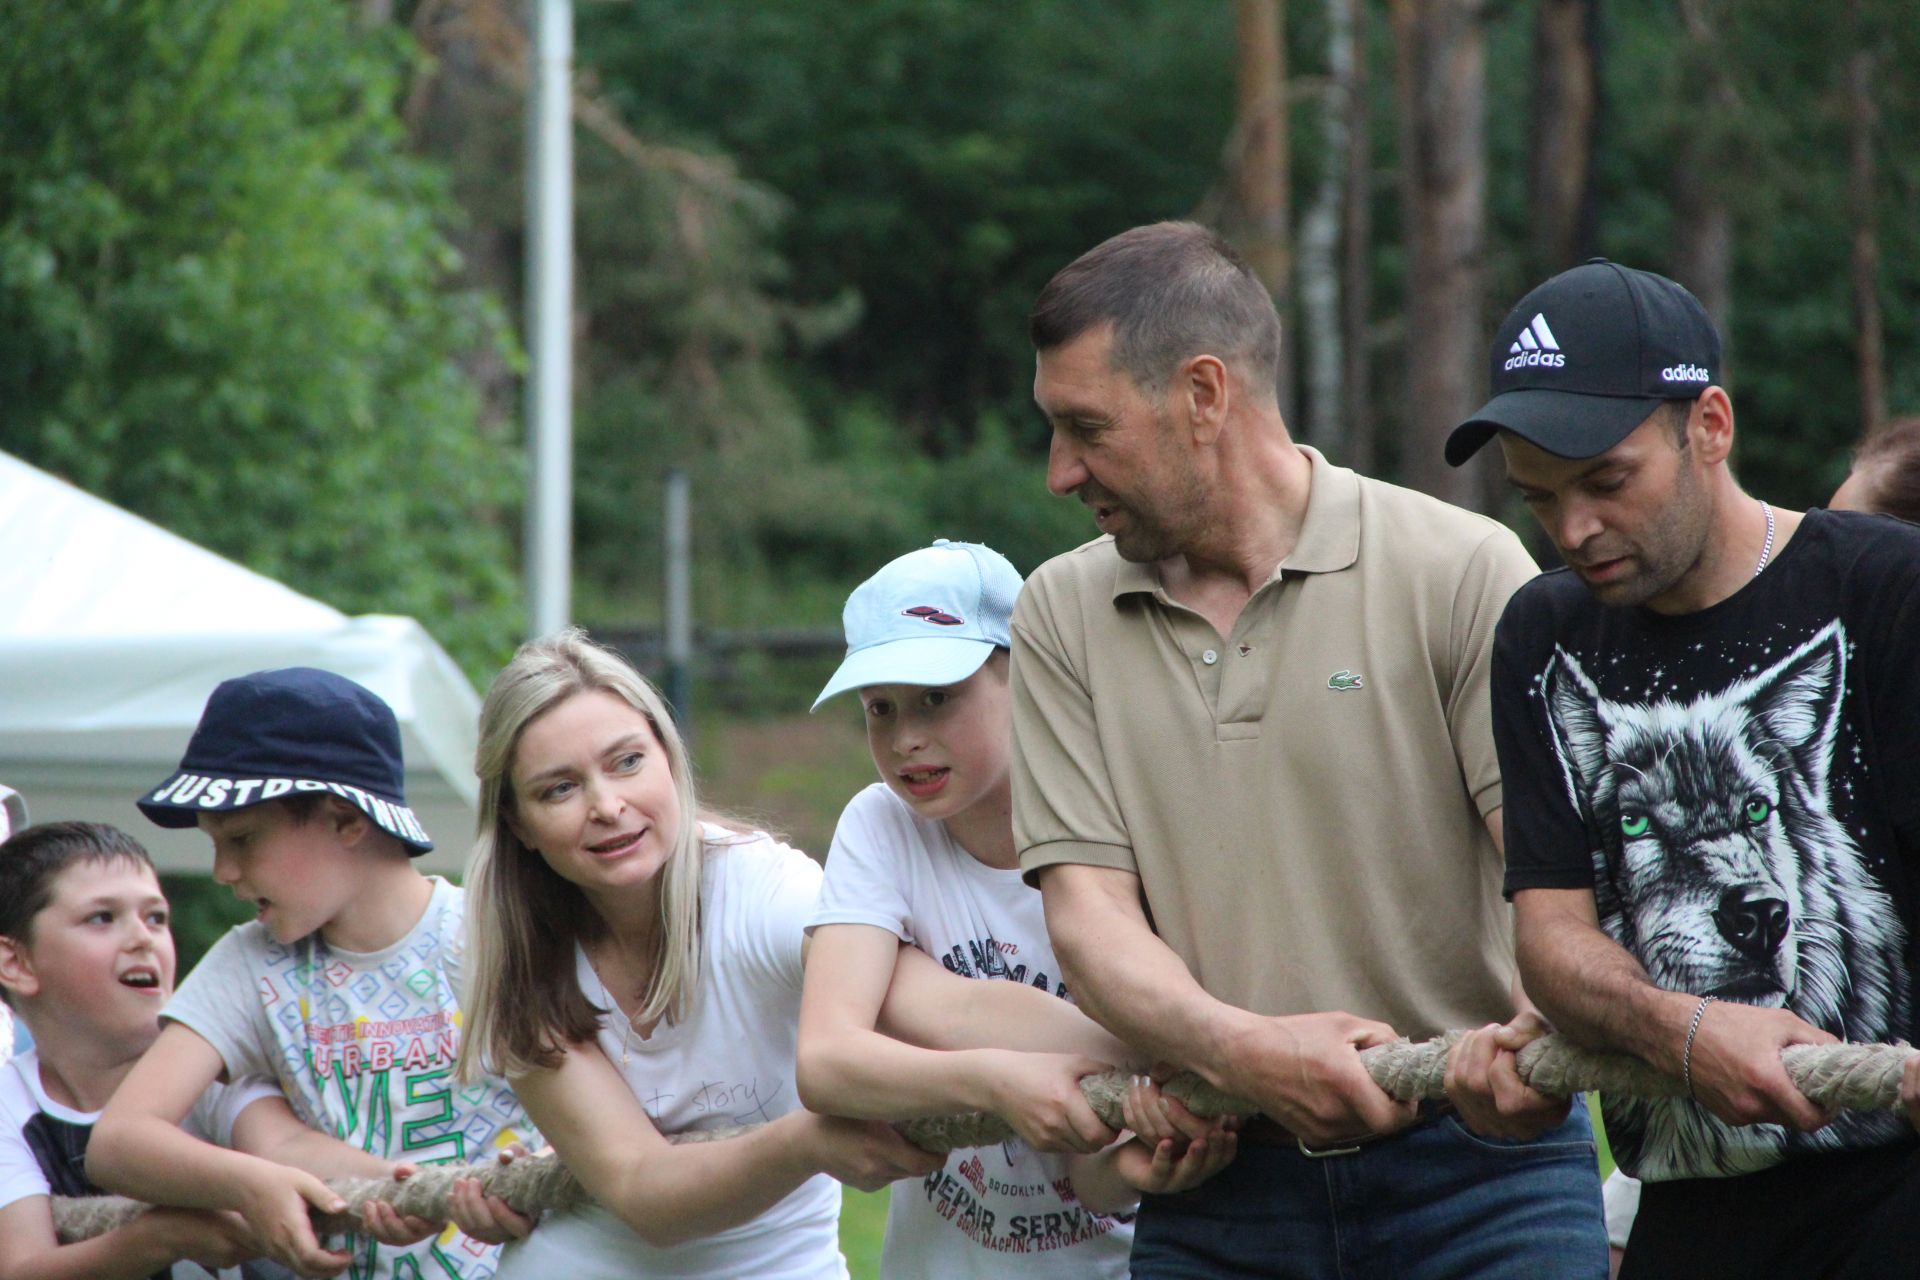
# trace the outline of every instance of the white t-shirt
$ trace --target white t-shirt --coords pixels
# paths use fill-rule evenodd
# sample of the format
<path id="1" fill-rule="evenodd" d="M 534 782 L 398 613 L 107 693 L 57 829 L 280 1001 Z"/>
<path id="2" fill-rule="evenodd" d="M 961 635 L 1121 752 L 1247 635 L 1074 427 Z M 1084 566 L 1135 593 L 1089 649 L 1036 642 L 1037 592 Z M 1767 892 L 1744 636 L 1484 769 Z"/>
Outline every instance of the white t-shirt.
<path id="1" fill-rule="evenodd" d="M 1609 1242 L 1612 1248 L 1626 1249 L 1637 1213 L 1642 1189 L 1640 1181 L 1615 1168 L 1602 1183 L 1603 1205 Z"/>
<path id="2" fill-rule="evenodd" d="M 51 1099 L 45 1091 L 36 1050 L 28 1050 L 0 1065 L 0 1209 L 31 1196 L 96 1196 L 104 1194 L 86 1178 L 84 1164 L 86 1147 L 99 1113 L 78 1111 Z M 230 1146 L 234 1121 L 248 1105 L 264 1097 L 279 1096 L 279 1089 L 255 1076 L 228 1086 L 210 1086 L 180 1126 L 195 1137 L 224 1147 Z M 193 1263 L 181 1262 L 170 1268 L 170 1280 L 204 1280 L 210 1273 Z M 219 1271 L 220 1280 L 240 1280 L 238 1268 Z"/>
<path id="3" fill-rule="evenodd" d="M 988 868 L 959 846 L 939 822 L 924 819 L 878 782 L 857 794 L 842 813 L 828 859 L 820 904 L 808 925 L 863 924 L 886 929 L 963 976 L 1021 982 L 1066 997 L 1045 925 L 1041 893 L 1023 884 L 1020 870 Z M 1097 1214 L 1080 1205 L 1067 1175 L 1065 1156 L 1038 1153 L 1017 1138 L 992 1148 L 954 1151 L 944 1168 L 917 1184 L 897 1184 L 891 1194 L 881 1273 L 888 1277 L 1060 1277 L 1126 1277 L 1133 1232 L 1132 1217 Z"/>
<path id="4" fill-rule="evenodd" d="M 457 1000 L 464 946 L 463 891 L 435 876 L 431 898 L 419 922 L 392 946 L 372 954 L 351 953 L 330 948 L 317 932 L 284 947 L 257 920 L 231 929 L 193 970 L 161 1015 L 195 1030 L 221 1054 L 229 1079 L 264 1074 L 277 1082 L 303 1123 L 384 1159 L 425 1164 L 475 1162 L 516 1139 L 537 1148 L 540 1140 L 505 1081 L 493 1076 L 464 1088 L 451 1081 L 460 1028 Z M 349 1280 L 430 1276 L 440 1280 L 486 1280 L 494 1274 L 499 1248 L 475 1242 L 450 1226 L 440 1237 L 402 1248 L 382 1245 L 368 1236 L 350 1236 Z"/>
<path id="5" fill-rule="evenodd" d="M 794 1067 L 802 980 L 803 927 L 817 900 L 821 870 L 809 857 L 762 834 L 738 838 L 709 825 L 701 891 L 701 969 L 690 1016 L 680 1024 L 660 1024 L 646 1040 L 631 1031 L 623 1039 L 618 1012 L 603 1018 L 597 1041 L 663 1134 L 728 1125 L 762 1123 L 799 1109 Z M 507 1247 L 498 1280 L 609 1280 L 641 1276 L 666 1280 L 843 1280 L 848 1271 L 837 1244 L 841 1186 L 826 1175 L 814 1176 L 756 1219 L 725 1231 L 665 1249 L 649 1245 L 603 1208 L 550 1216 L 526 1239 Z M 613 1004 L 581 951 L 576 961 L 581 990 L 598 1006 Z"/>

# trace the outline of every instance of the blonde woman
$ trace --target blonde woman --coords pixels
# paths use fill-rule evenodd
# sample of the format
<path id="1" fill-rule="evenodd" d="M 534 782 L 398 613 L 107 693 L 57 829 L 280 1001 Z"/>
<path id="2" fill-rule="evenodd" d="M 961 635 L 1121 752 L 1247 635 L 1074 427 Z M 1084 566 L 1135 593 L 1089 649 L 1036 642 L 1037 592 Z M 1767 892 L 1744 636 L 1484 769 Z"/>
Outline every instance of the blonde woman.
<path id="1" fill-rule="evenodd" d="M 468 872 L 472 985 L 460 1072 L 494 1068 L 506 1074 L 536 1124 L 598 1204 L 550 1218 L 502 1257 L 501 1278 L 659 1275 L 807 1280 L 846 1275 L 837 1243 L 839 1180 L 870 1189 L 942 1166 L 880 1123 L 821 1118 L 800 1109 L 793 1079 L 805 923 L 816 901 L 821 871 L 809 858 L 769 837 L 700 818 L 684 747 L 659 695 L 619 658 L 571 631 L 524 646 L 487 692 L 480 725 L 481 834 Z M 665 1134 L 742 1123 L 759 1127 L 723 1142 L 671 1145 Z"/>

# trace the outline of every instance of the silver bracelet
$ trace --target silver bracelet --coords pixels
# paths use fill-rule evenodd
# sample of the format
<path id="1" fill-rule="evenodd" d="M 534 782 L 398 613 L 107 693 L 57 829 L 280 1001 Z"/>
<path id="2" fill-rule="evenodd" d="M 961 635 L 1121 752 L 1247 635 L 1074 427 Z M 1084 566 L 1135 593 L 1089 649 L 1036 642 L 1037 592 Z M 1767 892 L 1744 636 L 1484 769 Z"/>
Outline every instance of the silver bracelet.
<path id="1" fill-rule="evenodd" d="M 1701 999 L 1694 1012 L 1685 1039 L 1683 1051 L 1683 1081 L 1689 1098 L 1696 1098 L 1691 1080 L 1691 1056 L 1694 1043 L 1706 1007 L 1718 998 L 1709 994 Z"/>

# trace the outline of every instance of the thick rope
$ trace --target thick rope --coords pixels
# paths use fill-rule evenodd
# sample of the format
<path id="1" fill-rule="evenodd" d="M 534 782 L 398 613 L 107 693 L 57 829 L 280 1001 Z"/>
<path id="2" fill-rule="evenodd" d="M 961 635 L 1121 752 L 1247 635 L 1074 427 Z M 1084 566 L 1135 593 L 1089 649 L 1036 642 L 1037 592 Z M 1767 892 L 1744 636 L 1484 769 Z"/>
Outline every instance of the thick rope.
<path id="1" fill-rule="evenodd" d="M 403 1183 L 385 1179 L 335 1179 L 328 1184 L 350 1205 L 347 1215 L 314 1214 L 318 1234 L 342 1234 L 356 1229 L 359 1206 L 371 1199 L 386 1200 L 401 1212 L 436 1221 L 446 1220 L 454 1181 L 469 1176 L 518 1211 L 530 1215 L 576 1207 L 587 1195 L 556 1155 L 550 1153 L 499 1163 L 427 1166 Z M 1815 1104 L 1829 1110 L 1869 1110 L 1896 1107 L 1904 1064 L 1920 1051 L 1905 1045 L 1844 1044 L 1791 1046 L 1782 1052 L 1784 1067 L 1795 1086 Z M 1521 1079 L 1540 1093 L 1562 1098 L 1589 1091 L 1644 1098 L 1684 1097 L 1682 1082 L 1632 1057 L 1583 1049 L 1549 1034 L 1523 1048 L 1516 1057 Z M 1463 1033 L 1449 1032 L 1426 1042 L 1398 1041 L 1362 1051 L 1359 1057 L 1377 1086 L 1400 1102 L 1443 1098 L 1447 1055 Z M 992 1113 L 973 1113 L 909 1120 L 896 1126 L 912 1144 L 936 1152 L 996 1144 L 1016 1136 L 1011 1126 Z M 93 1238 L 123 1225 L 147 1206 L 117 1197 L 52 1200 L 56 1231 L 63 1244 Z M 1251 1115 L 1257 1110 L 1250 1102 L 1227 1095 L 1188 1072 L 1160 1086 L 1198 1116 Z M 1095 1114 L 1112 1129 L 1125 1126 L 1120 1102 L 1130 1082 L 1127 1073 L 1112 1071 L 1082 1078 L 1081 1088 Z M 671 1135 L 673 1143 L 721 1140 L 746 1132 L 749 1127 L 725 1127 Z"/>

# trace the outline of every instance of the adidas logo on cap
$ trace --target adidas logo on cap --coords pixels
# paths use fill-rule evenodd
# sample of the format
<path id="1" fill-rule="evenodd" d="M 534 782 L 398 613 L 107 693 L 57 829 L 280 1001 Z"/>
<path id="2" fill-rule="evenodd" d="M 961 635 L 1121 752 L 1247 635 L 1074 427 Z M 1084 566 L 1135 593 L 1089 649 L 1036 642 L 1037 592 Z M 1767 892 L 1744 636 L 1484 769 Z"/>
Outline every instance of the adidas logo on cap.
<path id="1" fill-rule="evenodd" d="M 1710 380 L 1710 375 L 1707 369 L 1701 366 L 1692 364 L 1679 364 L 1662 369 L 1660 377 L 1667 382 L 1706 382 Z"/>
<path id="2" fill-rule="evenodd" d="M 1537 313 L 1530 323 L 1522 329 L 1510 348 L 1510 357 L 1502 367 L 1506 371 L 1531 366 L 1560 367 L 1565 365 L 1565 356 L 1547 323 L 1543 313 Z"/>

